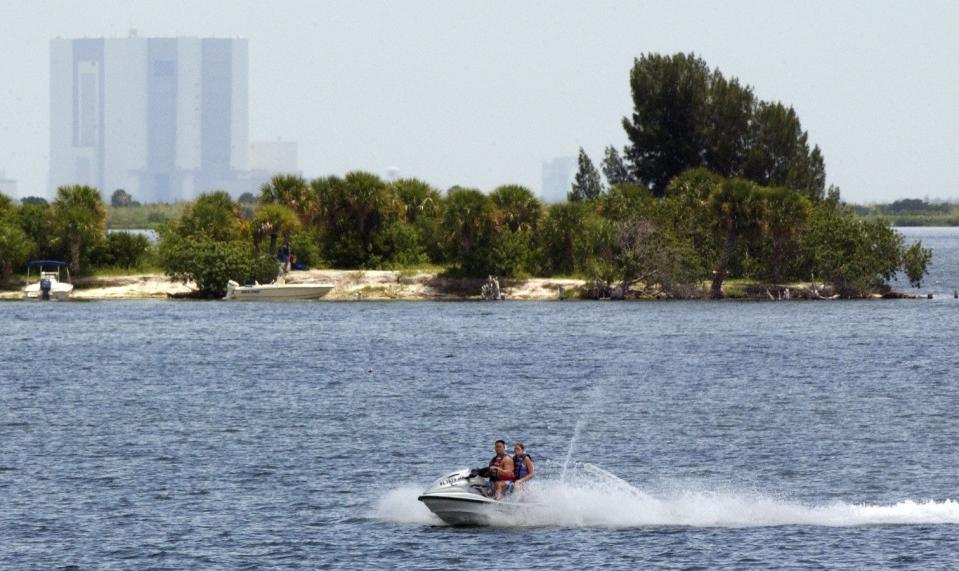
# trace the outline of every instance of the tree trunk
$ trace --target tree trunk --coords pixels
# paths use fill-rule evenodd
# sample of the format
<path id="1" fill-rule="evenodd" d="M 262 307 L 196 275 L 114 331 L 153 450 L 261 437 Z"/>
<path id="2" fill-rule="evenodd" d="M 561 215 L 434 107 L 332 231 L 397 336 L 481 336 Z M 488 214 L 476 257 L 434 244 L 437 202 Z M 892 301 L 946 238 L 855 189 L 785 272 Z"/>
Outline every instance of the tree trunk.
<path id="1" fill-rule="evenodd" d="M 277 234 L 275 233 L 271 233 L 270 238 L 270 251 L 271 255 L 275 257 L 276 256 L 276 252 Z"/>
<path id="2" fill-rule="evenodd" d="M 79 274 L 80 249 L 81 245 L 79 240 L 72 240 L 69 245 L 70 261 L 69 265 L 70 271 L 75 274 Z"/>
<path id="3" fill-rule="evenodd" d="M 723 297 L 722 286 L 728 267 L 729 262 L 736 244 L 736 235 L 734 223 L 730 222 L 727 225 L 726 235 L 723 248 L 720 255 L 719 265 L 714 274 L 710 295 L 714 299 L 720 299 Z"/>
<path id="4" fill-rule="evenodd" d="M 780 283 L 782 272 L 783 244 L 785 240 L 782 236 L 774 236 L 772 243 L 771 268 L 772 279 L 774 283 Z"/>
<path id="5" fill-rule="evenodd" d="M 6 284 L 8 279 L 12 272 L 12 263 L 8 261 L 4 261 L 0 267 L 0 284 Z"/>

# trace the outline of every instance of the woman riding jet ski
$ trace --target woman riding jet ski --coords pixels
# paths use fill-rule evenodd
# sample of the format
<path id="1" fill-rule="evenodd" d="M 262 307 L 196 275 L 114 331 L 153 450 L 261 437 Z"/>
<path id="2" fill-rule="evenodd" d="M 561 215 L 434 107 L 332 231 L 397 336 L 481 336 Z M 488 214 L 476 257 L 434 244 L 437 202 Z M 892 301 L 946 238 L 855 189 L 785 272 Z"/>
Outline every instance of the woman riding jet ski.
<path id="1" fill-rule="evenodd" d="M 418 497 L 430 510 L 445 522 L 452 525 L 488 525 L 499 519 L 505 522 L 514 517 L 523 504 L 501 500 L 517 486 L 521 486 L 534 476 L 532 459 L 525 452 L 525 448 L 520 442 L 515 446 L 516 456 L 511 458 L 505 454 L 505 442 L 497 440 L 496 447 L 497 453 L 486 468 L 459 470 L 437 481 L 433 486 Z M 514 464 L 521 467 L 514 473 Z"/>

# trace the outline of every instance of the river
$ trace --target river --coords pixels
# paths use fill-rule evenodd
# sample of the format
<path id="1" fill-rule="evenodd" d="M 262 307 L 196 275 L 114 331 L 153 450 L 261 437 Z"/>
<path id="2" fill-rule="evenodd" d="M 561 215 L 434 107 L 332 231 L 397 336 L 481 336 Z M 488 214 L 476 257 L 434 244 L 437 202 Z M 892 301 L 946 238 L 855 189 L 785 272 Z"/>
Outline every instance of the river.
<path id="1" fill-rule="evenodd" d="M 936 292 L 936 299 L 809 302 L 437 302 L 248 303 L 132 301 L 0 305 L 0 568 L 163 569 L 380 568 L 438 569 L 501 566 L 524 569 L 594 566 L 692 568 L 954 568 L 959 547 L 959 383 L 959 302 L 950 295 L 959 284 L 959 230 L 905 229 L 937 250 L 930 278 L 921 290 Z M 416 495 L 449 469 L 486 464 L 497 438 L 526 441 L 539 471 L 536 494 L 549 510 L 493 528 L 457 529 L 444 526 L 416 500 Z"/>

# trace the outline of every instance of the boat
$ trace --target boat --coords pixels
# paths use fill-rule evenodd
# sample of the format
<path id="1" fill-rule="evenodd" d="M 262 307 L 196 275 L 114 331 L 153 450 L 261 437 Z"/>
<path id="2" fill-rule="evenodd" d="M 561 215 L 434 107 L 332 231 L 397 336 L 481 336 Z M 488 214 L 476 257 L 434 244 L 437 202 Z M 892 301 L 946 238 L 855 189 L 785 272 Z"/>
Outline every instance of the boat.
<path id="1" fill-rule="evenodd" d="M 240 285 L 237 281 L 230 280 L 227 284 L 227 291 L 224 300 L 302 300 L 319 299 L 333 289 L 333 284 L 287 284 L 283 283 L 261 284 L 256 282 L 252 285 Z"/>
<path id="2" fill-rule="evenodd" d="M 66 262 L 53 260 L 32 260 L 27 265 L 27 278 L 28 284 L 24 289 L 26 299 L 33 300 L 67 300 L 71 294 L 74 288 L 71 282 L 68 266 Z M 31 279 L 31 273 L 35 268 L 38 273 L 38 280 L 34 283 L 29 283 Z M 65 274 L 65 282 L 63 278 Z"/>
<path id="3" fill-rule="evenodd" d="M 462 469 L 437 480 L 430 488 L 418 496 L 418 500 L 424 503 L 428 509 L 446 523 L 455 526 L 485 526 L 500 521 L 506 522 L 513 518 L 525 505 L 511 499 L 497 500 L 489 495 L 488 469 Z"/>

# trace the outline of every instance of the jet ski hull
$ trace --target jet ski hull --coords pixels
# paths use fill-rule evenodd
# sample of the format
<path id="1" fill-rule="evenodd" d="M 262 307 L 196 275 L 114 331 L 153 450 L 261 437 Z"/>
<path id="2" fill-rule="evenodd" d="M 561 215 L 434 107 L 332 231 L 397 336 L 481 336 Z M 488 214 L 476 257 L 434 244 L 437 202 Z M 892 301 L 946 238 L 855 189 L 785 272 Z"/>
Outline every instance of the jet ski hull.
<path id="1" fill-rule="evenodd" d="M 447 524 L 455 526 L 489 526 L 498 511 L 496 500 L 481 501 L 469 499 L 422 495 L 417 498 L 425 504 L 427 508 Z"/>
<path id="2" fill-rule="evenodd" d="M 455 526 L 488 526 L 499 522 L 506 523 L 511 521 L 522 504 L 511 501 L 496 500 L 488 496 L 488 480 L 484 477 L 479 477 L 469 470 L 462 470 L 451 474 L 438 482 L 431 488 L 419 496 L 418 500 L 424 503 L 428 509 L 446 523 Z"/>

